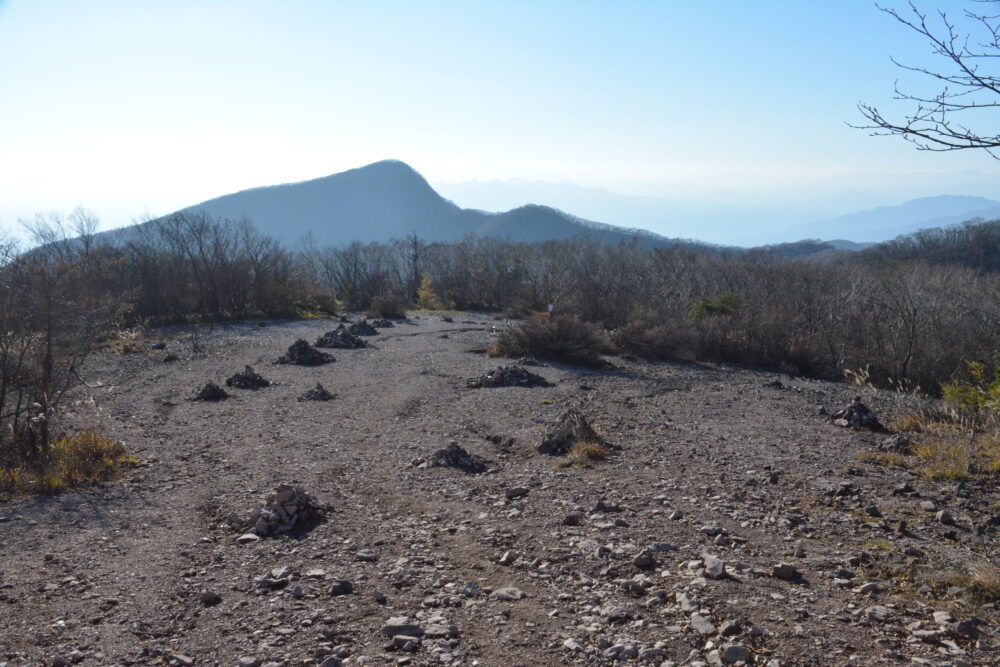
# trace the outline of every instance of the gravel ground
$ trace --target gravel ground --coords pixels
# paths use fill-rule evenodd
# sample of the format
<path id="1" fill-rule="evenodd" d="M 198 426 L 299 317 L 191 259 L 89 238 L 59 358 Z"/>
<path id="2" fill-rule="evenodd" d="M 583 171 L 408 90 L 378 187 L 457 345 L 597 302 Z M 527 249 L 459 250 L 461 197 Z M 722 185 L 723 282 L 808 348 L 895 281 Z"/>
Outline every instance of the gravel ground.
<path id="1" fill-rule="evenodd" d="M 996 609 L 972 600 L 968 588 L 933 583 L 949 569 L 988 564 L 1000 515 L 994 486 L 929 482 L 901 469 L 859 462 L 858 453 L 875 451 L 886 435 L 838 428 L 818 412 L 848 406 L 857 388 L 717 365 L 611 360 L 612 368 L 596 371 L 555 364 L 528 367 L 552 386 L 469 389 L 466 382 L 506 362 L 484 356 L 496 322 L 479 315 L 421 315 L 367 338 L 371 348 L 328 350 L 337 361 L 312 367 L 273 363 L 299 337 L 311 342 L 337 325 L 331 321 L 229 325 L 202 329 L 197 352 L 185 330 L 163 329 L 167 349 L 127 357 L 94 356 L 83 371 L 90 383 L 112 383 L 100 389 L 78 389 L 68 404 L 68 423 L 101 428 L 130 448 L 141 461 L 121 482 L 53 497 L 16 500 L 0 507 L 0 665 L 386 665 L 741 664 L 764 665 L 999 665 Z M 328 509 L 326 522 L 276 538 L 255 539 L 226 525 L 227 515 L 248 516 L 282 483 L 300 485 Z M 607 463 L 557 469 L 556 458 L 536 452 L 547 430 L 568 408 L 577 408 L 616 450 Z M 219 384 L 249 364 L 273 384 L 258 390 L 227 388 L 230 398 L 215 403 L 186 400 L 210 380 Z M 482 475 L 429 464 L 435 452 L 453 442 L 487 463 Z M 904 409 L 905 399 L 869 392 L 864 399 L 886 421 Z M 319 382 L 336 398 L 326 401 L 296 400 Z"/>

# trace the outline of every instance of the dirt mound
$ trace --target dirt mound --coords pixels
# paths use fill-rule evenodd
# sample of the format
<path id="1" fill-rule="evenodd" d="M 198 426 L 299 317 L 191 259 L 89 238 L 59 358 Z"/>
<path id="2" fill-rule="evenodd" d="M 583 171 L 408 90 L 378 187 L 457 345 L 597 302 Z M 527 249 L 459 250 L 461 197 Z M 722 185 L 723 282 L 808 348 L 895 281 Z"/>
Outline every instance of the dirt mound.
<path id="1" fill-rule="evenodd" d="M 878 432 L 886 432 L 884 426 L 880 423 L 875 414 L 872 410 L 862 403 L 860 397 L 855 397 L 850 406 L 834 413 L 831 416 L 833 423 L 839 426 L 855 430 L 866 429 Z"/>
<path id="2" fill-rule="evenodd" d="M 326 333 L 315 341 L 315 347 L 322 348 L 356 349 L 366 347 L 367 343 L 357 336 L 351 333 L 341 324 L 337 329 Z"/>
<path id="3" fill-rule="evenodd" d="M 455 467 L 469 474 L 480 474 L 488 470 L 485 460 L 475 455 L 470 454 L 456 442 L 452 442 L 447 447 L 437 450 L 431 457 L 428 463 L 432 466 Z"/>
<path id="4" fill-rule="evenodd" d="M 321 365 L 336 361 L 333 356 L 318 350 L 312 346 L 304 339 L 297 339 L 288 349 L 286 354 L 278 358 L 277 363 L 311 366 Z"/>
<path id="5" fill-rule="evenodd" d="M 551 455 L 564 455 L 568 453 L 575 443 L 594 443 L 605 447 L 609 447 L 605 441 L 592 427 L 587 420 L 579 411 L 571 408 L 560 416 L 554 426 L 550 428 L 543 440 L 538 446 L 539 453 Z"/>
<path id="6" fill-rule="evenodd" d="M 254 510 L 246 521 L 241 521 L 235 515 L 231 515 L 227 521 L 231 526 L 249 531 L 261 537 L 276 536 L 286 533 L 296 528 L 306 529 L 325 519 L 325 510 L 317 501 L 315 497 L 305 491 L 303 487 L 281 483 L 267 499 L 264 506 Z"/>
<path id="7" fill-rule="evenodd" d="M 247 365 L 243 371 L 235 374 L 226 380 L 226 386 L 243 389 L 250 389 L 255 390 L 261 388 L 270 386 L 270 381 L 258 374 L 251 366 Z"/>
<path id="8" fill-rule="evenodd" d="M 192 396 L 191 400 L 198 401 L 217 401 L 226 399 L 229 396 L 227 392 L 213 382 L 208 382 L 202 389 Z"/>
<path id="9" fill-rule="evenodd" d="M 501 366 L 479 377 L 467 380 L 467 387 L 472 388 L 517 387 L 547 387 L 552 386 L 545 378 L 530 372 L 518 364 Z"/>
<path id="10" fill-rule="evenodd" d="M 348 328 L 349 333 L 356 336 L 369 336 L 378 335 L 379 331 L 366 320 L 362 320 L 362 321 L 352 324 Z"/>
<path id="11" fill-rule="evenodd" d="M 329 392 L 318 382 L 316 386 L 298 397 L 297 401 L 325 401 L 332 400 L 336 396 Z"/>
<path id="12" fill-rule="evenodd" d="M 390 320 L 385 318 L 379 318 L 372 320 L 371 325 L 377 328 L 392 328 L 396 325 Z"/>

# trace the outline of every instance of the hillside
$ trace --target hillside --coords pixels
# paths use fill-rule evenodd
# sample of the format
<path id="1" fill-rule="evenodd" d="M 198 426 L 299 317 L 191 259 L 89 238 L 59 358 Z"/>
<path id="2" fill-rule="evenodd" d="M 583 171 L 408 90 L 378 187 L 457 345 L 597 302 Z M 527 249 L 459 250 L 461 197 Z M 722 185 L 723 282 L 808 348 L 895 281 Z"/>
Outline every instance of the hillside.
<path id="1" fill-rule="evenodd" d="M 545 206 L 524 206 L 501 214 L 461 208 L 440 196 L 421 175 L 403 162 L 383 161 L 363 167 L 304 182 L 257 188 L 226 195 L 183 209 L 178 213 L 203 212 L 215 218 L 249 219 L 263 232 L 287 244 L 293 244 L 309 231 L 319 245 L 336 245 L 354 242 L 385 242 L 415 233 L 425 241 L 455 241 L 470 235 L 482 235 L 527 242 L 561 240 L 576 237 L 592 237 L 611 242 L 629 240 L 639 234 L 643 243 L 651 245 L 669 245 L 671 241 L 655 234 L 593 223 Z"/>

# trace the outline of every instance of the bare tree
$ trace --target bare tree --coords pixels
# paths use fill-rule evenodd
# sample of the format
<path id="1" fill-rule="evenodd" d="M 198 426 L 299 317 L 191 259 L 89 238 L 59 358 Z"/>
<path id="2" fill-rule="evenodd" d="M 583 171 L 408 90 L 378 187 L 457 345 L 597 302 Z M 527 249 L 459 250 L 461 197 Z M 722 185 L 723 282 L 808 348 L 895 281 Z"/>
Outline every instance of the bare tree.
<path id="1" fill-rule="evenodd" d="M 893 59 L 893 63 L 902 69 L 928 78 L 939 88 L 938 92 L 922 94 L 895 85 L 894 99 L 910 104 L 910 111 L 901 119 L 891 119 L 875 106 L 862 102 L 858 107 L 870 124 L 851 126 L 872 131 L 873 136 L 899 136 L 916 145 L 919 150 L 948 151 L 980 148 L 999 160 L 1000 137 L 995 120 L 988 115 L 1000 106 L 1000 76 L 989 71 L 1000 56 L 1000 15 L 966 9 L 956 21 L 941 9 L 932 20 L 911 1 L 907 12 L 877 5 L 881 10 L 920 35 L 929 43 L 933 54 L 942 60 L 940 68 L 910 65 Z M 1000 3 L 995 0 L 976 0 L 980 6 L 994 5 L 1000 13 Z"/>

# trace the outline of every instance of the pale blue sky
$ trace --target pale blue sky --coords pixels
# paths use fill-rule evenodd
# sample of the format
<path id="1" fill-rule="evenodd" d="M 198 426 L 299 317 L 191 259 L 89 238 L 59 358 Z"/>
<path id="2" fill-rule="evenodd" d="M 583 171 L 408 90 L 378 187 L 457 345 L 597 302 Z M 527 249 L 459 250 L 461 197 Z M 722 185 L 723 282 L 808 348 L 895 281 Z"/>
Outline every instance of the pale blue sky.
<path id="1" fill-rule="evenodd" d="M 888 59 L 925 60 L 927 46 L 865 0 L 813 1 L 615 2 L 280 2 L 0 0 L 0 225 L 10 225 L 17 216 L 85 204 L 112 227 L 144 213 L 162 214 L 202 200 L 249 187 L 314 178 L 390 157 L 405 160 L 434 183 L 514 178 L 573 182 L 620 191 L 665 194 L 714 188 L 756 191 L 824 186 L 862 187 L 907 172 L 979 170 L 995 180 L 1000 163 L 982 154 L 924 154 L 895 138 L 871 138 L 843 122 L 861 120 L 855 108 L 859 99 L 889 106 L 893 81 L 904 75 Z M 958 12 L 967 3 L 938 1 L 935 6 Z"/>

